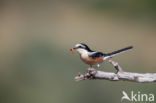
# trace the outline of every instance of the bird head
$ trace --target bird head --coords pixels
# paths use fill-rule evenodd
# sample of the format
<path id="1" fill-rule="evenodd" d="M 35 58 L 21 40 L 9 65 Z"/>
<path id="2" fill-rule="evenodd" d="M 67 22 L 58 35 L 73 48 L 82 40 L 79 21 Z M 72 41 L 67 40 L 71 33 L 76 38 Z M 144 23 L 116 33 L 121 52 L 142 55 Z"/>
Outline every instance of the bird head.
<path id="1" fill-rule="evenodd" d="M 92 51 L 87 45 L 83 43 L 78 43 L 80 44 L 76 44 L 73 48 L 70 49 L 73 53 L 75 49 L 79 54 L 85 53 L 92 52 Z"/>

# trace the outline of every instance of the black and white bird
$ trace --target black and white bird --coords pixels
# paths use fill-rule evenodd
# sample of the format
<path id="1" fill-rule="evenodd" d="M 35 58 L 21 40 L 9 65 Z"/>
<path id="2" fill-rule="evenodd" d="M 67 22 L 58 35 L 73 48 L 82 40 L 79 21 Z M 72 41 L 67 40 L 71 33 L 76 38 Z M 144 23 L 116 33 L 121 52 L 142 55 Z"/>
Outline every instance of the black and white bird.
<path id="1" fill-rule="evenodd" d="M 110 58 L 122 52 L 124 52 L 133 48 L 132 46 L 129 46 L 119 50 L 111 52 L 112 53 L 106 53 L 94 51 L 92 51 L 86 44 L 82 43 L 78 43 L 80 44 L 76 44 L 73 48 L 69 49 L 73 52 L 75 49 L 80 55 L 80 57 L 83 62 L 91 66 L 90 67 L 94 66 L 92 65 L 97 65 L 98 68 L 99 66 L 101 65 L 99 64 Z"/>

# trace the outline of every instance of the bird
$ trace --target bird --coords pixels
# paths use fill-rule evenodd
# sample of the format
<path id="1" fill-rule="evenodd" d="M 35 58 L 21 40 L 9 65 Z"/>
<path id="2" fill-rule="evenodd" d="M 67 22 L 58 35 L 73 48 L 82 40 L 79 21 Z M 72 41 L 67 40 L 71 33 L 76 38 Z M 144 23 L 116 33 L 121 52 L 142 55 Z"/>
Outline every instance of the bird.
<path id="1" fill-rule="evenodd" d="M 80 43 L 76 44 L 73 48 L 69 49 L 72 51 L 73 54 L 75 49 L 76 50 L 80 56 L 81 60 L 85 63 L 89 65 L 91 68 L 95 65 L 98 67 L 100 67 L 100 64 L 107 60 L 107 59 L 111 58 L 116 55 L 131 49 L 133 48 L 133 46 L 129 46 L 115 51 L 109 53 L 105 53 L 91 50 L 85 43 Z"/>

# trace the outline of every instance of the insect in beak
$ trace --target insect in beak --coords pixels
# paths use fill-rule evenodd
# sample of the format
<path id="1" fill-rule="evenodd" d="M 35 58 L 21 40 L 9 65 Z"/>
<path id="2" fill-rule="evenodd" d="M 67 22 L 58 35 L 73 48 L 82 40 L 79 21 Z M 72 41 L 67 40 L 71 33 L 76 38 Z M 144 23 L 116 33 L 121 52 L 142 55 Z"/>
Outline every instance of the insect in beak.
<path id="1" fill-rule="evenodd" d="M 70 51 L 72 51 L 72 55 L 74 52 L 74 48 L 71 48 Z"/>

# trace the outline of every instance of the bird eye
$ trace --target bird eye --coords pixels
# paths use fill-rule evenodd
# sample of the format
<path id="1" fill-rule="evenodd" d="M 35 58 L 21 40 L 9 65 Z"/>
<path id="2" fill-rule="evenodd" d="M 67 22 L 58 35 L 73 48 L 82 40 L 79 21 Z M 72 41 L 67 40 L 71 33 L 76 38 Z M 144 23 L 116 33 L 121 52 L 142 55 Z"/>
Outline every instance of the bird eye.
<path id="1" fill-rule="evenodd" d="M 78 48 L 82 48 L 82 46 L 78 46 Z"/>

